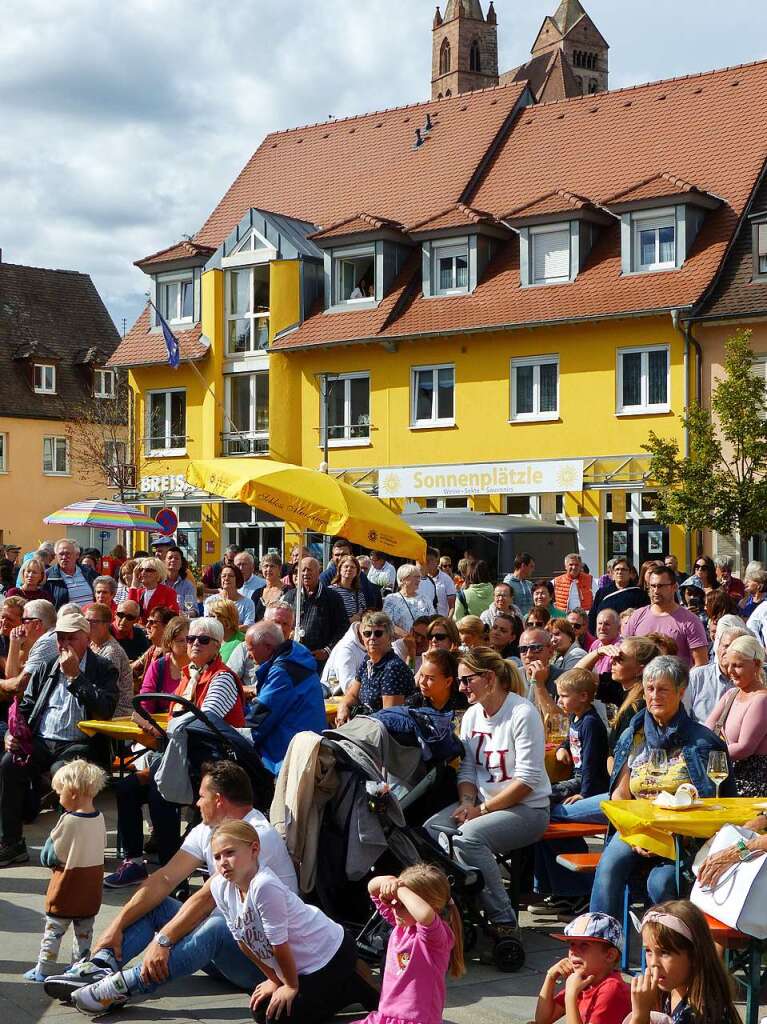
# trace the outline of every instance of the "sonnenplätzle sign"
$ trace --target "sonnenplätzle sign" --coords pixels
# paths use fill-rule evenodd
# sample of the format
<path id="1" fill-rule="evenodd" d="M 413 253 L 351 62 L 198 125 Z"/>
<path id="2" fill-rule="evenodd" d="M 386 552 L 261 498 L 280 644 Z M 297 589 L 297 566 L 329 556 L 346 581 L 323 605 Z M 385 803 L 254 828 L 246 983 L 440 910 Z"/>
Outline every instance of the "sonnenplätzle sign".
<path id="1" fill-rule="evenodd" d="M 550 461 L 383 468 L 379 470 L 379 497 L 384 498 L 408 498 L 432 496 L 457 496 L 462 495 L 559 493 L 583 490 L 583 460 L 563 461 Z"/>

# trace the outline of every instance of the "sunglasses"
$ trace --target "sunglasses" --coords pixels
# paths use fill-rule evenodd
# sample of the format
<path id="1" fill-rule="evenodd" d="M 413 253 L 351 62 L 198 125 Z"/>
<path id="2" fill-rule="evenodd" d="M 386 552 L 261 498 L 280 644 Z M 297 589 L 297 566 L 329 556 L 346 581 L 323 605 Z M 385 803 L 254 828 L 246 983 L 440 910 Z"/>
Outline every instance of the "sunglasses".
<path id="1" fill-rule="evenodd" d="M 523 645 L 519 647 L 520 654 L 531 652 L 535 653 L 543 650 L 545 645 L 541 644 L 532 644 L 530 645 Z"/>
<path id="2" fill-rule="evenodd" d="M 375 629 L 373 630 L 366 630 L 362 631 L 362 636 L 367 639 L 374 637 L 376 638 L 380 638 L 386 635 L 386 630 L 382 629 Z"/>
<path id="3" fill-rule="evenodd" d="M 193 645 L 196 641 L 201 646 L 207 646 L 213 641 L 213 637 L 202 635 L 195 635 L 186 637 L 186 644 Z"/>
<path id="4" fill-rule="evenodd" d="M 486 675 L 482 672 L 476 672 L 474 673 L 468 674 L 461 676 L 459 676 L 458 680 L 459 686 L 468 685 L 472 679 Z"/>
<path id="5" fill-rule="evenodd" d="M 445 633 L 439 633 L 435 632 L 430 635 L 429 639 L 433 641 L 442 642 L 448 639 L 448 635 Z"/>
<path id="6" fill-rule="evenodd" d="M 120 619 L 124 619 L 130 621 L 137 621 L 138 616 L 127 613 L 117 611 L 115 617 Z"/>
<path id="7" fill-rule="evenodd" d="M 697 570 L 698 569 L 704 569 L 708 566 L 704 563 L 698 563 L 700 564 L 695 564 L 694 568 Z"/>

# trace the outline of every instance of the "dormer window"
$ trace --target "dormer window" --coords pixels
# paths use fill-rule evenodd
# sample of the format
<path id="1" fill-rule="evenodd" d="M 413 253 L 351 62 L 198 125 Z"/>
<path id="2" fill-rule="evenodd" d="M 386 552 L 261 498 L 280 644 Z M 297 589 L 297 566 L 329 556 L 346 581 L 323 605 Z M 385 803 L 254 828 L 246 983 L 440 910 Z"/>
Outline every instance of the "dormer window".
<path id="1" fill-rule="evenodd" d="M 754 277 L 763 280 L 767 280 L 767 219 L 753 223 L 753 246 L 754 268 Z"/>
<path id="2" fill-rule="evenodd" d="M 449 295 L 466 293 L 469 289 L 469 248 L 468 239 L 452 239 L 454 240 L 435 241 L 432 246 L 432 258 L 434 269 L 433 293 L 437 295 Z"/>
<path id="3" fill-rule="evenodd" d="M 158 277 L 157 284 L 157 306 L 164 319 L 170 323 L 189 323 L 193 322 L 194 304 L 194 288 L 193 273 L 183 275 Z"/>
<path id="4" fill-rule="evenodd" d="M 531 283 L 535 285 L 568 282 L 571 278 L 571 234 L 570 223 L 530 228 L 530 239 L 532 251 L 531 268 Z"/>
<path id="5" fill-rule="evenodd" d="M 364 245 L 333 251 L 333 297 L 335 305 L 341 305 L 375 301 L 375 245 Z"/>
<path id="6" fill-rule="evenodd" d="M 649 272 L 674 268 L 676 264 L 676 232 L 675 213 L 672 209 L 661 211 L 649 211 L 643 214 L 635 214 L 632 220 L 634 259 L 635 270 L 639 272 Z"/>
<path id="7" fill-rule="evenodd" d="M 96 369 L 94 372 L 94 397 L 106 399 L 114 399 L 116 394 L 116 379 L 114 370 L 108 369 Z"/>
<path id="8" fill-rule="evenodd" d="M 40 394 L 56 394 L 56 367 L 51 364 L 34 364 L 34 392 Z"/>

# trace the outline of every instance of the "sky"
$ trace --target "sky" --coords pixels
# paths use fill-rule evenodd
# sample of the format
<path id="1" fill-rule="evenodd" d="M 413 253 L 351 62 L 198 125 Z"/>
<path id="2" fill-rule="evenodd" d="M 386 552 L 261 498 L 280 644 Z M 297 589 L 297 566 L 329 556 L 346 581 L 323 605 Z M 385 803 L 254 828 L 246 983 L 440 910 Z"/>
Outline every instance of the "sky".
<path id="1" fill-rule="evenodd" d="M 3 128 L 0 149 L 0 245 L 5 262 L 89 272 L 120 332 L 134 321 L 144 304 L 148 280 L 132 262 L 196 232 L 267 132 L 424 100 L 430 96 L 432 3 L 427 0 L 144 0 L 61 0 L 5 0 L 0 38 L 0 108 Z M 750 0 L 596 0 L 582 1 L 610 46 L 610 83 L 613 88 L 767 58 L 767 4 Z M 497 0 L 501 72 L 524 62 L 544 17 L 555 10 L 559 0 Z"/>

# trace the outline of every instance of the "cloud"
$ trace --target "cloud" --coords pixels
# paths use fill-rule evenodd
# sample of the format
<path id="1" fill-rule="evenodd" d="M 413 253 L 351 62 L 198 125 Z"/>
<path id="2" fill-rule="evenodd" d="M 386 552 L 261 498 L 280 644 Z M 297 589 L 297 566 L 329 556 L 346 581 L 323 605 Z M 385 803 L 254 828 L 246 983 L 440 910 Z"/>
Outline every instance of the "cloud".
<path id="1" fill-rule="evenodd" d="M 68 0 L 54 9 L 49 0 L 6 0 L 0 46 L 0 107 L 3 113 L 3 143 L 0 153 L 0 235 L 6 261 L 90 272 L 118 327 L 132 322 L 143 305 L 147 279 L 132 262 L 197 230 L 268 131 L 402 104 L 429 96 L 432 5 L 425 0 L 235 0 L 222 4 L 183 0 Z M 585 5 L 611 45 L 612 82 L 617 86 L 761 57 L 767 29 L 767 10 L 746 0 L 731 0 L 724 15 L 718 2 L 696 0 L 585 0 Z M 554 11 L 558 0 L 497 0 L 502 71 L 524 61 L 545 15 Z M 695 47 L 687 45 L 691 23 L 696 26 Z"/>

